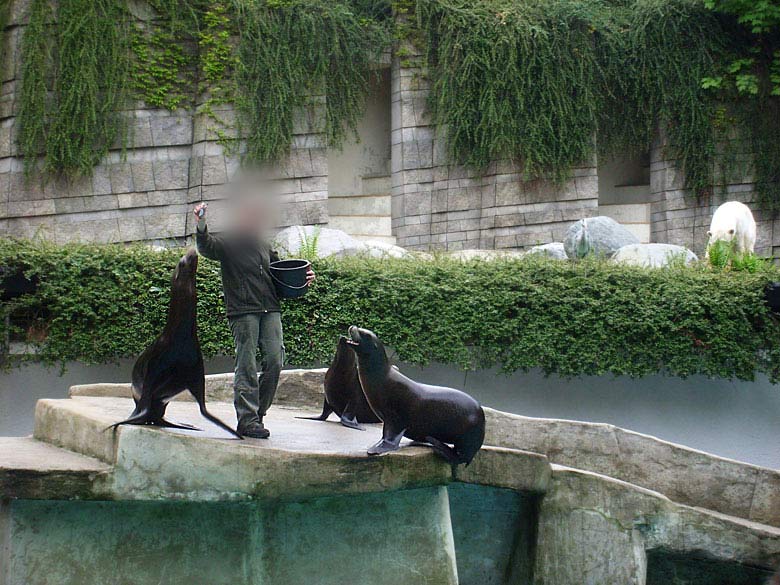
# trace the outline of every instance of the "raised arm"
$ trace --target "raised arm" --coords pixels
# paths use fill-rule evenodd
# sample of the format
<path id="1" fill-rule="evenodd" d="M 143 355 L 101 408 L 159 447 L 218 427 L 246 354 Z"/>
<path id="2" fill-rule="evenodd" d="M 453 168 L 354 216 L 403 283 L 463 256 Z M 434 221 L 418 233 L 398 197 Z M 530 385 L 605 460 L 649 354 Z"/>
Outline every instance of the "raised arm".
<path id="1" fill-rule="evenodd" d="M 207 258 L 214 260 L 221 261 L 223 256 L 223 244 L 220 238 L 211 235 L 208 231 L 205 219 L 206 207 L 206 203 L 200 203 L 193 210 L 197 222 L 196 235 L 196 245 L 198 253 Z"/>

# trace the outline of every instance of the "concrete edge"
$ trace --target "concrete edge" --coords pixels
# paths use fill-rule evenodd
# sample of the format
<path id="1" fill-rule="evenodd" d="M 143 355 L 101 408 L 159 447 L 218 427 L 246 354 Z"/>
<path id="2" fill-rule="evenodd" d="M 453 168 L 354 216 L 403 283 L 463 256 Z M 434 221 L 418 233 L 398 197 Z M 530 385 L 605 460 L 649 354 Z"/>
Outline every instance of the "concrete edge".
<path id="1" fill-rule="evenodd" d="M 534 418 L 485 408 L 488 423 L 486 443 L 516 449 L 525 449 L 546 455 L 552 463 L 597 473 L 665 494 L 673 500 L 687 505 L 703 507 L 732 516 L 780 527 L 780 471 L 762 467 L 722 457 L 609 424 L 554 419 Z"/>

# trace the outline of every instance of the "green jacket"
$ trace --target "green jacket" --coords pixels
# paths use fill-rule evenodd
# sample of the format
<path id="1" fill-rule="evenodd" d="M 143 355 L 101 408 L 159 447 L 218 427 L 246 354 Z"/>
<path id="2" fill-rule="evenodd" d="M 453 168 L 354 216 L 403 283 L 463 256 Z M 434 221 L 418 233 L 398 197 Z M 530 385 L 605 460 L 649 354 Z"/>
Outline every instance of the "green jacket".
<path id="1" fill-rule="evenodd" d="M 280 304 L 269 268 L 270 262 L 279 260 L 278 254 L 265 242 L 257 238 L 238 235 L 231 237 L 212 236 L 205 226 L 202 232 L 199 228 L 196 233 L 196 243 L 198 252 L 205 257 L 220 262 L 223 289 L 228 317 L 251 313 L 272 312 L 280 312 Z"/>

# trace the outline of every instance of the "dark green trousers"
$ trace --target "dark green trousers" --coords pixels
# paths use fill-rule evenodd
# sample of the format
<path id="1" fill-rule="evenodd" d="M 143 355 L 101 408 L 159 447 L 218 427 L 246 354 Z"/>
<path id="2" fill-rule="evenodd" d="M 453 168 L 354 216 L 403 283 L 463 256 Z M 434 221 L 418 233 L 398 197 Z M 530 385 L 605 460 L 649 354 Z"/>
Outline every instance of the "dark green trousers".
<path id="1" fill-rule="evenodd" d="M 277 387 L 281 370 L 284 363 L 284 351 L 281 313 L 276 312 L 246 314 L 228 318 L 236 349 L 234 387 L 234 404 L 237 414 L 239 431 L 252 424 L 261 422 L 273 400 Z M 257 354 L 258 346 L 261 351 L 262 361 L 258 373 Z"/>

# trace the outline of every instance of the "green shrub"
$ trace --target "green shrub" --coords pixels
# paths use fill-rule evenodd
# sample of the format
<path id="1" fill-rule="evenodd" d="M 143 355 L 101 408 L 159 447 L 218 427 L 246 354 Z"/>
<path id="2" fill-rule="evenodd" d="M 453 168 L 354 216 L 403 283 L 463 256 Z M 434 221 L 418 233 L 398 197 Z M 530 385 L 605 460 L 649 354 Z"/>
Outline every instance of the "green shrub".
<path id="1" fill-rule="evenodd" d="M 441 257 L 431 261 L 353 259 L 316 261 L 317 280 L 305 298 L 284 303 L 285 338 L 290 363 L 303 366 L 329 361 L 337 337 L 352 323 L 371 328 L 397 352 L 397 359 L 422 364 L 435 360 L 468 368 L 500 364 L 506 372 L 534 368 L 567 376 L 610 373 L 638 376 L 659 372 L 680 376 L 699 374 L 751 380 L 758 371 L 778 380 L 780 357 L 780 325 L 764 306 L 763 290 L 769 280 L 779 280 L 777 270 L 767 267 L 755 272 L 718 271 L 704 268 L 641 269 L 592 260 L 571 263 L 531 257 L 518 260 L 458 262 Z M 48 362 L 104 362 L 137 355 L 163 327 L 169 295 L 170 276 L 181 250 L 156 252 L 140 247 L 70 245 L 61 247 L 37 243 L 0 242 L 0 266 L 17 266 L 40 278 L 40 290 L 29 298 L 3 304 L 2 313 L 34 315 L 35 331 L 47 331 L 36 358 Z M 218 264 L 201 259 L 198 276 L 200 337 L 205 355 L 232 354 L 232 342 L 223 312 Z"/>
<path id="2" fill-rule="evenodd" d="M 736 248 L 736 241 L 728 241 L 718 240 L 708 246 L 708 260 L 711 267 L 717 270 L 726 270 L 751 272 L 753 273 L 768 270 L 768 261 L 758 256 L 752 252 L 739 252 Z"/>

